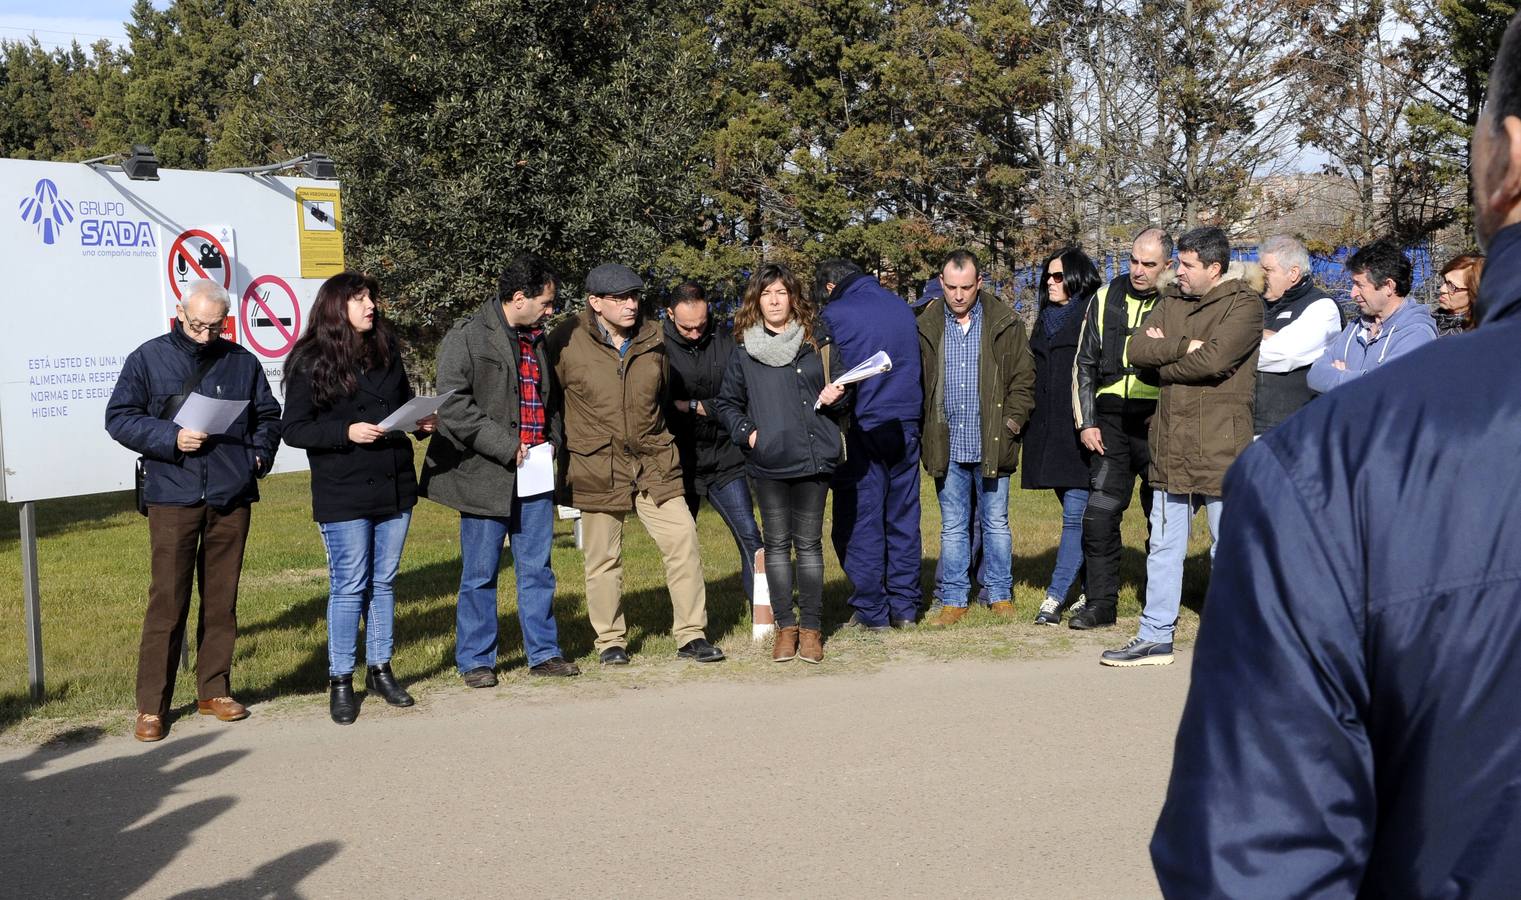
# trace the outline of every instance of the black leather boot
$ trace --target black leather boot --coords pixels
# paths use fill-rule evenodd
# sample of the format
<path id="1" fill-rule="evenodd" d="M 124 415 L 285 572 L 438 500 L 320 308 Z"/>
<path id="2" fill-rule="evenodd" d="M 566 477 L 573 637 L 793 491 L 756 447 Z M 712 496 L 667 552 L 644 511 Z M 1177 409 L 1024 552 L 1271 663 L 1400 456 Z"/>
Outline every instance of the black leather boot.
<path id="1" fill-rule="evenodd" d="M 415 703 L 414 698 L 396 682 L 388 662 L 377 666 L 368 666 L 366 678 L 366 688 L 379 694 L 388 705 L 399 707 L 410 707 Z"/>
<path id="2" fill-rule="evenodd" d="M 353 690 L 352 675 L 330 678 L 330 714 L 333 721 L 341 725 L 352 724 L 357 718 L 359 706 Z"/>

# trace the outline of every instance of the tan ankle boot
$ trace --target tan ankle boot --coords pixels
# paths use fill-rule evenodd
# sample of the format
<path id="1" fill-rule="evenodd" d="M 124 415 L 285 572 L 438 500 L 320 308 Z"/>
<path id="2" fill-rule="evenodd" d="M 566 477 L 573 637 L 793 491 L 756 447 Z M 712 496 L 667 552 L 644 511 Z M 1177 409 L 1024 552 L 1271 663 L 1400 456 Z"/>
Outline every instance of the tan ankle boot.
<path id="1" fill-rule="evenodd" d="M 799 641 L 799 628 L 795 626 L 779 627 L 775 633 L 773 652 L 773 662 L 784 662 L 796 659 Z"/>
<path id="2" fill-rule="evenodd" d="M 799 630 L 800 646 L 797 656 L 805 662 L 816 664 L 820 663 L 823 658 L 822 634 L 820 630 L 804 628 Z"/>

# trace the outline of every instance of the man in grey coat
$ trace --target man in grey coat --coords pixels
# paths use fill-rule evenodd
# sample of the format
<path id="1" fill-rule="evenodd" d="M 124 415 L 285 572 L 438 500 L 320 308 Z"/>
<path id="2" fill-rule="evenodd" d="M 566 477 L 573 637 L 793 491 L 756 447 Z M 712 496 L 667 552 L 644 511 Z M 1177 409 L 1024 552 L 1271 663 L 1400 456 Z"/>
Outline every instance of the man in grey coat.
<path id="1" fill-rule="evenodd" d="M 552 432 L 552 418 L 546 409 L 549 370 L 543 347 L 543 322 L 553 310 L 558 278 L 543 259 L 532 253 L 513 258 L 500 277 L 496 299 L 488 299 L 473 316 L 458 321 L 442 342 L 437 361 L 437 390 L 455 392 L 440 409 L 437 436 L 429 446 L 422 471 L 420 494 L 460 512 L 461 577 L 456 616 L 456 666 L 465 684 L 473 688 L 496 686 L 498 572 L 504 539 L 510 537 L 525 655 L 532 675 L 569 676 L 580 674 L 577 666 L 563 658 L 552 610 L 556 581 L 550 565 L 555 510 L 552 487 L 530 496 L 519 496 L 517 475 L 534 445 L 561 442 Z"/>

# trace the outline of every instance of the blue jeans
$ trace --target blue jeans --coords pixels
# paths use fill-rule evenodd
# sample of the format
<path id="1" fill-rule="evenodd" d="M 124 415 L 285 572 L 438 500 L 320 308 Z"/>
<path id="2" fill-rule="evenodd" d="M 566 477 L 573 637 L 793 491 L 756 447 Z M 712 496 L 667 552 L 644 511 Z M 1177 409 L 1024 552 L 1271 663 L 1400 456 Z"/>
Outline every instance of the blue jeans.
<path id="1" fill-rule="evenodd" d="M 456 665 L 461 674 L 480 667 L 495 668 L 498 649 L 497 588 L 504 538 L 510 537 L 510 549 L 517 587 L 517 605 L 527 663 L 532 666 L 561 655 L 552 604 L 557 582 L 550 565 L 555 509 L 551 493 L 534 497 L 513 499 L 510 517 L 489 517 L 461 514 L 460 535 L 462 569 L 456 615 Z"/>
<path id="2" fill-rule="evenodd" d="M 1090 491 L 1083 489 L 1067 488 L 1054 490 L 1062 506 L 1062 527 L 1055 564 L 1046 595 L 1064 601 L 1083 564 L 1083 521 Z"/>
<path id="3" fill-rule="evenodd" d="M 365 518 L 318 524 L 328 556 L 330 589 L 327 611 L 329 667 L 330 678 L 351 675 L 355 669 L 359 626 L 364 620 L 366 637 L 365 659 L 368 666 L 378 666 L 391 661 L 393 649 L 394 585 L 412 513 L 407 510 L 388 517 Z"/>
<path id="4" fill-rule="evenodd" d="M 1218 539 L 1222 500 L 1216 496 L 1167 493 L 1157 491 L 1154 496 L 1151 517 L 1151 534 L 1147 565 L 1146 604 L 1142 614 L 1139 636 L 1143 641 L 1171 643 L 1181 601 L 1184 562 L 1187 552 L 1193 516 L 1201 505 L 1205 508 L 1212 539 L 1210 555 L 1212 561 Z"/>
<path id="5" fill-rule="evenodd" d="M 980 463 L 950 463 L 945 478 L 936 480 L 942 518 L 941 555 L 944 564 L 940 591 L 944 605 L 950 607 L 967 607 L 970 589 L 969 572 L 971 561 L 970 524 L 973 518 L 972 506 L 974 491 L 976 495 L 976 516 L 982 539 L 984 558 L 983 577 L 990 602 L 1008 601 L 1012 597 L 1011 566 L 1012 543 L 1008 520 L 1008 501 L 1009 477 L 982 478 Z"/>
<path id="6" fill-rule="evenodd" d="M 762 547 L 762 538 L 754 516 L 753 504 L 747 478 L 742 475 L 722 485 L 709 487 L 706 493 L 708 501 L 724 521 L 735 541 L 740 555 L 742 588 L 747 601 L 753 601 L 754 577 L 754 553 Z M 695 522 L 698 510 L 698 496 L 692 495 L 687 498 Z"/>

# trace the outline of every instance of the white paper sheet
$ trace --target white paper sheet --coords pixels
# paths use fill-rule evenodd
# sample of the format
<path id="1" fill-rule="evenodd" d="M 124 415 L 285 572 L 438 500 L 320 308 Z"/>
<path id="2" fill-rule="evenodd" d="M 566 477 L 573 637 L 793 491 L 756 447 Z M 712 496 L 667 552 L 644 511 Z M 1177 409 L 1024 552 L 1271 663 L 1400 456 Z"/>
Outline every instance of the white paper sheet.
<path id="1" fill-rule="evenodd" d="M 552 491 L 554 487 L 554 460 L 553 445 L 546 443 L 540 443 L 529 448 L 527 456 L 516 469 L 516 492 L 519 497 L 533 497 Z"/>
<path id="2" fill-rule="evenodd" d="M 173 419 L 174 423 L 188 430 L 212 435 L 226 433 L 249 403 L 249 400 L 219 400 L 198 393 L 192 392 L 186 399 Z"/>
<path id="3" fill-rule="evenodd" d="M 387 430 L 411 430 L 417 421 L 434 414 L 455 391 L 451 390 L 437 396 L 427 397 L 414 397 L 379 423 L 378 427 Z"/>
<path id="4" fill-rule="evenodd" d="M 879 350 L 863 362 L 832 380 L 833 385 L 842 386 L 866 380 L 872 377 L 886 373 L 892 369 L 892 361 L 886 352 Z M 817 400 L 814 409 L 819 409 L 821 405 Z"/>

